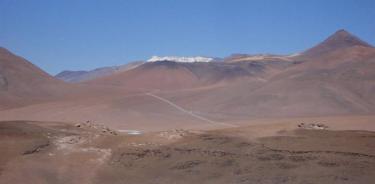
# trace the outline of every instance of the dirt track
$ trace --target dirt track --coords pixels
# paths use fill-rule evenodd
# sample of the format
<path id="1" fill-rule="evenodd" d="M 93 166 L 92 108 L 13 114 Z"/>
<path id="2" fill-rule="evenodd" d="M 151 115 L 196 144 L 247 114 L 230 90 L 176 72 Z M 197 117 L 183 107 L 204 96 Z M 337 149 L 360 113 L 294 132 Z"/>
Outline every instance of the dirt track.
<path id="1" fill-rule="evenodd" d="M 189 111 L 178 105 L 172 102 L 171 101 L 156 95 L 151 93 L 146 93 L 146 95 L 153 97 L 166 103 L 170 105 L 178 110 L 191 116 L 198 119 L 211 124 L 224 126 L 225 127 L 239 127 L 236 125 L 228 123 L 218 122 L 211 120 L 196 114 L 191 111 Z"/>

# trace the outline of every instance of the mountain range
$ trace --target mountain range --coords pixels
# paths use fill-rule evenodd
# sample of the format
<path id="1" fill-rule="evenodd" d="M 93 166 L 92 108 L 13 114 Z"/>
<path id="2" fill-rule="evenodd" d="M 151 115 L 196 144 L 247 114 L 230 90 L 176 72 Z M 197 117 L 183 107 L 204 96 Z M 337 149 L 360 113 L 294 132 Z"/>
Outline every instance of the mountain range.
<path id="1" fill-rule="evenodd" d="M 240 122 L 248 119 L 274 117 L 296 117 L 375 114 L 375 48 L 345 30 L 339 30 L 319 44 L 298 54 L 286 55 L 258 54 L 260 55 L 234 54 L 218 62 L 183 62 L 177 59 L 162 59 L 152 62 L 139 62 L 117 67 L 108 67 L 87 71 L 66 71 L 52 77 L 24 59 L 11 53 L 5 49 L 0 49 L 0 96 L 1 104 L 0 119 L 5 120 L 21 119 L 59 121 L 96 121 L 120 128 L 152 130 L 163 128 L 209 126 L 213 123 L 224 124 L 230 122 Z"/>
<path id="2" fill-rule="evenodd" d="M 137 61 L 119 66 L 114 66 L 97 68 L 89 71 L 83 71 L 85 70 L 79 71 L 68 71 L 70 70 L 63 71 L 54 76 L 55 77 L 64 81 L 73 83 L 82 82 L 90 80 L 101 77 L 107 76 L 112 74 L 129 70 L 134 68 L 144 63 L 143 61 Z"/>

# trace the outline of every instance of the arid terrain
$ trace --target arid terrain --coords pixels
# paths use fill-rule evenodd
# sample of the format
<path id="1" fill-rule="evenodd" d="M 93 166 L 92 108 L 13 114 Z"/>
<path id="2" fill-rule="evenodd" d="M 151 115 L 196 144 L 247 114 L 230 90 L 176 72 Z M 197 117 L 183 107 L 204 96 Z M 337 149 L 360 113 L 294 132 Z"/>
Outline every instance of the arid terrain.
<path id="1" fill-rule="evenodd" d="M 277 124 L 206 131 L 180 130 L 164 131 L 135 135 L 129 135 L 125 133 L 115 133 L 98 126 L 83 124 L 79 127 L 64 123 L 14 121 L 16 122 L 0 122 L 1 140 L 0 183 L 135 183 L 283 183 L 373 183 L 375 174 L 375 133 L 369 131 L 357 130 L 336 131 L 332 130 L 316 130 L 297 128 L 297 123 L 291 124 Z"/>
<path id="2" fill-rule="evenodd" d="M 0 183 L 33 183 L 37 184 L 50 183 L 137 183 L 161 184 L 176 183 L 258 183 L 262 184 L 287 183 L 335 183 L 370 184 L 375 182 L 375 48 L 345 30 L 339 30 L 317 45 L 299 53 L 288 55 L 261 54 L 257 55 L 236 54 L 220 59 L 205 58 L 208 62 L 179 62 L 175 60 L 139 61 L 121 66 L 100 68 L 90 71 L 65 71 L 54 77 L 43 71 L 25 59 L 4 48 L 0 48 Z M 183 58 L 183 60 L 193 60 L 198 58 Z"/>

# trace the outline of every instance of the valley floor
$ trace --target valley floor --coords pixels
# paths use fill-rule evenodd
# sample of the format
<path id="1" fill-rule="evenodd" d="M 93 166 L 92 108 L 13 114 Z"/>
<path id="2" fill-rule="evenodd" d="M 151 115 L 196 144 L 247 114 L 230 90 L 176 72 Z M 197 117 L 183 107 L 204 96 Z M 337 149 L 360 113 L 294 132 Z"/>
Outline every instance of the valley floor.
<path id="1" fill-rule="evenodd" d="M 89 123 L 76 125 L 66 123 L 22 121 L 0 121 L 0 183 L 42 183 L 135 183 L 139 184 L 144 183 L 210 183 L 214 184 L 225 183 L 336 183 L 340 184 L 347 183 L 373 183 L 375 179 L 375 132 L 371 132 L 373 119 L 368 116 L 351 116 L 349 117 L 311 118 L 260 120 L 251 122 L 246 127 L 244 122 L 238 122 L 239 127 L 209 130 L 201 130 L 195 129 L 185 130 L 179 129 L 130 135 L 126 132 L 116 132 L 104 126 L 94 125 Z M 303 123 L 317 123 L 323 123 L 328 126 L 328 130 L 319 130 L 300 128 L 296 125 Z M 341 119 L 342 126 L 338 126 Z"/>

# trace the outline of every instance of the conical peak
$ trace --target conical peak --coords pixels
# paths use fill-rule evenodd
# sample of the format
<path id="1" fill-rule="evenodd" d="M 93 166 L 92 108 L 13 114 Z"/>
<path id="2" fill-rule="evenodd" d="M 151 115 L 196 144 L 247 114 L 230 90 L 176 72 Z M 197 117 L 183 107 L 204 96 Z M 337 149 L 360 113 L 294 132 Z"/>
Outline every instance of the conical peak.
<path id="1" fill-rule="evenodd" d="M 347 48 L 355 46 L 369 47 L 373 47 L 372 46 L 364 41 L 363 41 L 354 35 L 347 31 L 343 29 L 340 29 L 330 36 L 325 40 L 319 44 L 312 48 L 306 51 L 305 51 L 303 55 L 308 56 L 318 56 L 338 49 Z"/>
<path id="2" fill-rule="evenodd" d="M 360 46 L 370 47 L 372 46 L 368 44 L 349 32 L 343 29 L 341 29 L 337 31 L 336 32 L 325 40 L 322 44 L 324 44 L 331 47 L 336 47 L 341 48 L 341 47 Z"/>
<path id="3" fill-rule="evenodd" d="M 332 35 L 335 35 L 348 36 L 352 36 L 352 34 L 344 29 L 341 29 L 337 31 Z"/>

